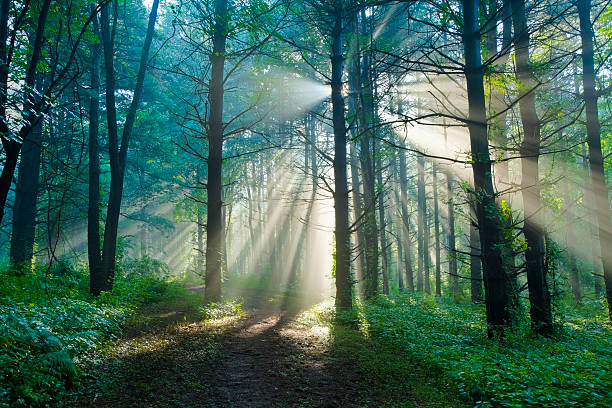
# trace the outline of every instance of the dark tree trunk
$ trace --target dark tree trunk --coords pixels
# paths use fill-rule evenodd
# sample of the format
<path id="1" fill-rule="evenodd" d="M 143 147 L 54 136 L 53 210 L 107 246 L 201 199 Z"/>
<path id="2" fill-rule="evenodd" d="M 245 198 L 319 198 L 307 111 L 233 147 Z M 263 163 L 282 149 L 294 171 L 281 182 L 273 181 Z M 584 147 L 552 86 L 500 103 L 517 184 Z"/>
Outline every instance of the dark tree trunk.
<path id="1" fill-rule="evenodd" d="M 104 278 L 101 267 L 100 209 L 100 170 L 99 147 L 99 104 L 100 82 L 99 72 L 100 62 L 100 43 L 95 43 L 90 46 L 91 62 L 89 106 L 89 142 L 88 146 L 89 154 L 89 179 L 88 224 L 87 236 L 90 284 L 90 293 L 97 296 L 104 286 Z M 96 17 L 93 22 L 94 35 L 99 36 L 99 29 Z"/>
<path id="2" fill-rule="evenodd" d="M 357 82 L 360 86 L 359 92 L 360 100 L 359 119 L 360 131 L 360 151 L 359 155 L 363 189 L 364 190 L 363 203 L 364 214 L 363 219 L 363 231 L 365 243 L 364 249 L 366 262 L 365 281 L 365 298 L 370 299 L 378 294 L 378 262 L 379 258 L 378 237 L 378 231 L 376 219 L 376 192 L 372 143 L 372 110 L 373 96 L 370 81 L 370 62 L 367 53 L 363 58 L 361 71 L 357 71 L 358 78 Z M 366 33 L 365 27 L 362 23 L 362 34 Z M 362 21 L 366 15 L 362 13 Z"/>
<path id="3" fill-rule="evenodd" d="M 612 322 L 612 252 L 608 247 L 612 241 L 612 226 L 608 187 L 606 182 L 601 144 L 601 129 L 598 114 L 597 101 L 598 97 L 595 87 L 595 74 L 593 43 L 593 28 L 590 15 L 591 11 L 591 0 L 576 0 L 580 21 L 580 26 L 583 67 L 583 93 L 585 102 L 586 118 L 586 125 L 592 188 L 593 192 L 594 206 L 599 232 L 599 240 L 604 278 L 606 297 L 608 303 L 609 317 Z"/>
<path id="4" fill-rule="evenodd" d="M 209 149 L 207 161 L 208 165 L 208 171 L 207 190 L 208 194 L 207 229 L 205 296 L 205 302 L 218 302 L 221 298 L 221 280 L 223 227 L 222 212 L 222 154 L 224 133 L 223 124 L 224 71 L 228 23 L 228 5 L 227 0 L 216 0 L 215 5 L 215 23 L 213 37 L 213 49 L 210 56 L 211 70 L 208 99 L 210 110 L 208 121 L 208 135 Z"/>
<path id="5" fill-rule="evenodd" d="M 18 168 L 18 175 L 15 190 L 15 202 L 13 212 L 13 226 L 11 238 L 10 253 L 11 265 L 18 270 L 25 270 L 31 268 L 35 238 L 40 166 L 41 160 L 41 147 L 43 128 L 43 121 L 39 120 L 22 144 L 21 151 L 21 158 Z M 37 90 L 41 89 L 40 83 L 41 79 L 39 75 Z"/>
<path id="6" fill-rule="evenodd" d="M 111 178 L 103 245 L 102 252 L 102 269 L 104 277 L 104 283 L 102 290 L 110 291 L 113 287 L 116 263 L 116 248 L 118 233 L 118 228 L 121 206 L 127 154 L 138 107 L 143 90 L 145 73 L 157 15 L 159 0 L 154 0 L 149 17 L 147 31 L 141 54 L 134 93 L 126 117 L 121 140 L 121 146 L 118 145 L 118 130 L 115 97 L 116 80 L 115 79 L 113 50 L 114 46 L 114 40 L 111 35 L 109 11 L 109 5 L 104 6 L 101 13 L 101 29 L 104 52 L 106 87 L 106 103 L 109 153 Z"/>
<path id="7" fill-rule="evenodd" d="M 474 304 L 482 301 L 482 272 L 479 232 L 476 224 L 475 226 L 476 219 L 476 215 L 474 206 L 470 204 L 471 213 L 469 231 L 470 229 L 470 275 L 471 285 L 470 289 L 471 299 Z"/>
<path id="8" fill-rule="evenodd" d="M 549 290 L 546 279 L 545 248 L 545 232 L 541 221 L 537 220 L 537 214 L 541 208 L 541 186 L 539 180 L 540 122 L 536 112 L 534 83 L 530 66 L 529 47 L 529 36 L 524 0 L 511 0 L 513 25 L 515 36 L 515 44 L 516 74 L 517 78 L 522 84 L 524 89 L 520 93 L 519 106 L 524 135 L 520 150 L 522 155 L 521 164 L 521 183 L 524 213 L 524 221 L 523 232 L 527 245 L 525 252 L 526 266 L 530 305 L 530 312 L 532 327 L 537 333 L 545 335 L 551 333 L 553 329 Z"/>
<path id="9" fill-rule="evenodd" d="M 350 168 L 351 178 L 353 214 L 355 229 L 355 239 L 354 246 L 356 251 L 355 260 L 355 277 L 358 284 L 358 293 L 363 295 L 367 268 L 365 252 L 366 241 L 364 230 L 360 226 L 363 221 L 360 218 L 364 211 L 363 198 L 361 191 L 361 183 L 359 175 L 359 155 L 356 142 L 350 144 Z M 354 13 L 351 23 L 351 30 L 353 35 L 350 41 L 351 48 L 350 51 L 351 59 L 350 59 L 348 76 L 349 80 L 349 91 L 348 108 L 351 122 L 352 120 L 351 132 L 353 140 L 358 140 L 360 136 L 359 106 L 361 106 L 359 98 L 360 96 L 360 63 L 358 27 L 358 14 Z"/>
<path id="10" fill-rule="evenodd" d="M 336 291 L 335 305 L 337 310 L 348 309 L 352 308 L 352 286 L 350 272 L 349 218 L 347 168 L 347 144 L 345 118 L 345 103 L 342 95 L 343 77 L 343 22 L 344 12 L 342 0 L 335 0 L 333 11 L 334 24 L 331 35 L 332 48 L 331 61 L 332 116 L 334 135 L 334 159 L 333 163 L 334 177 L 335 235 L 336 250 L 335 265 Z"/>
<path id="11" fill-rule="evenodd" d="M 415 288 L 414 281 L 414 275 L 412 267 L 410 240 L 410 223 L 407 204 L 408 197 L 407 196 L 407 168 L 405 151 L 399 151 L 399 167 L 400 189 L 401 219 L 402 217 L 402 241 L 405 246 L 404 249 L 404 257 L 405 271 L 407 280 L 406 282 L 408 287 L 411 292 L 414 292 Z"/>
<path id="12" fill-rule="evenodd" d="M 2 0 L 0 4 L 0 107 L 0 139 L 4 149 L 5 159 L 0 177 L 0 225 L 3 219 L 7 199 L 13 179 L 22 145 L 42 119 L 40 112 L 33 108 L 37 97 L 34 92 L 28 91 L 25 97 L 23 109 L 25 116 L 25 124 L 20 128 L 18 137 L 11 137 L 11 132 L 9 128 L 7 115 L 9 71 L 7 51 L 8 30 L 10 9 L 10 0 Z M 38 16 L 34 40 L 31 46 L 31 56 L 26 69 L 26 74 L 24 82 L 26 90 L 34 89 L 38 66 L 41 56 L 44 40 L 44 33 L 51 0 L 44 0 Z"/>
<path id="13" fill-rule="evenodd" d="M 506 328 L 511 325 L 510 312 L 507 307 L 508 303 L 506 276 L 503 266 L 503 261 L 500 249 L 504 244 L 502 229 L 498 219 L 498 209 L 496 205 L 491 172 L 491 161 L 488 148 L 486 113 L 483 78 L 483 68 L 481 64 L 480 45 L 480 30 L 478 18 L 478 8 L 479 2 L 475 0 L 463 0 L 465 69 L 469 109 L 468 124 L 473 162 L 472 165 L 478 218 L 479 223 L 485 287 L 487 324 L 489 337 L 502 336 Z"/>

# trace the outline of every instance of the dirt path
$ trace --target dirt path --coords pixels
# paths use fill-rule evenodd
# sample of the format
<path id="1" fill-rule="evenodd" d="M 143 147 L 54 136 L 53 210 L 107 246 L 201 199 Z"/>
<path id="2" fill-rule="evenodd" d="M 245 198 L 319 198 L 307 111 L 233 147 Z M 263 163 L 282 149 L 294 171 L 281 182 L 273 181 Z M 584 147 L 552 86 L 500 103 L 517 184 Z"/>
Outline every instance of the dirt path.
<path id="1" fill-rule="evenodd" d="M 255 299 L 246 306 L 245 315 L 239 319 L 204 322 L 197 321 L 193 311 L 182 307 L 163 307 L 146 312 L 147 324 L 128 328 L 125 337 L 115 342 L 107 356 L 83 379 L 88 385 L 76 406 L 83 407 L 342 407 L 375 406 L 366 403 L 359 392 L 359 372 L 349 363 L 333 357 L 320 337 L 293 324 L 297 311 L 282 311 L 262 299 Z"/>

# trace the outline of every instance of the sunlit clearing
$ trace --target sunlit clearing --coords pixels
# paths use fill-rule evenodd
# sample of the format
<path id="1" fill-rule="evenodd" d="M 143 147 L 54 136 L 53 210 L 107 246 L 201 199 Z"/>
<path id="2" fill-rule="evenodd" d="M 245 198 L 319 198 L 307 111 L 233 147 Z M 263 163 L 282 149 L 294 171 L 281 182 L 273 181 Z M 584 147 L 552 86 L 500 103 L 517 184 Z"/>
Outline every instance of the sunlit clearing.
<path id="1" fill-rule="evenodd" d="M 265 185 L 253 186 L 250 200 L 233 212 L 227 237 L 228 247 L 228 268 L 230 280 L 228 290 L 234 295 L 247 297 L 252 289 L 269 291 L 273 300 L 278 299 L 277 307 L 304 306 L 331 296 L 331 280 L 333 229 L 333 201 L 317 193 L 313 188 L 311 178 L 295 169 L 296 154 L 289 152 L 279 156 L 274 166 L 267 169 L 274 173 L 265 175 Z M 261 195 L 261 202 L 256 200 Z"/>

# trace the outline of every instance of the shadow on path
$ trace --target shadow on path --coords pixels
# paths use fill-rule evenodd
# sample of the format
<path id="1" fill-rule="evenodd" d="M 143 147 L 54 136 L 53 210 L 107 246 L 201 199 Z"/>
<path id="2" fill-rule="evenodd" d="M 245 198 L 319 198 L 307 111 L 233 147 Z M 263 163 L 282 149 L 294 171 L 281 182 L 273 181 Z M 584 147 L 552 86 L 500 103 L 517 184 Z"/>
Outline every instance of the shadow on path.
<path id="1" fill-rule="evenodd" d="M 204 322 L 195 321 L 195 312 L 182 305 L 151 308 L 148 325 L 127 328 L 127 336 L 115 342 L 107 355 L 83 377 L 85 391 L 75 406 L 82 407 L 354 407 L 367 405 L 360 399 L 359 374 L 350 363 L 333 358 L 326 345 L 311 331 L 293 326 L 294 319 L 307 305 L 302 302 L 282 303 L 287 309 L 281 311 L 278 305 L 264 297 L 250 297 L 245 300 L 245 316 L 239 319 L 226 319 Z"/>

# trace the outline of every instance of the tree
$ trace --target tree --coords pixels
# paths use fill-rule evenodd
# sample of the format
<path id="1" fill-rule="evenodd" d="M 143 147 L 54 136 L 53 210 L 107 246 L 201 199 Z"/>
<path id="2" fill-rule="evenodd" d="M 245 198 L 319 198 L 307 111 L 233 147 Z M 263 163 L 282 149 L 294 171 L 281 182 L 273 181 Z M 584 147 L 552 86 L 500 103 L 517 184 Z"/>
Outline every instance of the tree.
<path id="1" fill-rule="evenodd" d="M 486 111 L 483 79 L 483 67 L 481 61 L 480 43 L 481 37 L 478 16 L 478 1 L 472 0 L 463 0 L 463 39 L 469 111 L 468 124 L 470 138 L 476 207 L 476 211 L 479 225 L 485 287 L 485 297 L 488 331 L 489 337 L 503 335 L 505 329 L 511 326 L 510 312 L 507 307 L 508 301 L 506 278 L 502 256 L 499 249 L 504 245 L 502 230 L 500 226 L 491 173 L 491 161 L 488 148 Z"/>
<path id="2" fill-rule="evenodd" d="M 101 261 L 101 266 L 90 265 L 90 281 L 95 282 L 92 286 L 92 294 L 99 295 L 101 291 L 112 291 L 116 265 L 116 252 L 119 222 L 124 185 L 125 170 L 128 150 L 138 108 L 143 91 L 144 81 L 157 15 L 159 0 L 154 0 L 149 17 L 146 35 L 142 49 L 133 97 L 127 112 L 122 132 L 121 144 L 119 146 L 117 112 L 115 93 L 116 89 L 116 82 L 114 64 L 114 37 L 115 29 L 111 33 L 110 21 L 109 4 L 101 9 L 101 33 L 105 68 L 106 90 L 106 106 L 108 134 L 108 141 L 111 175 L 111 181 L 108 202 Z M 116 27 L 116 13 L 113 19 Z M 96 272 L 100 272 L 100 276 L 96 276 Z M 89 249 L 96 251 L 95 247 Z"/>
<path id="3" fill-rule="evenodd" d="M 595 84 L 596 75 L 594 61 L 593 32 L 591 20 L 591 0 L 576 0 L 580 24 L 580 30 L 583 72 L 583 96 L 585 104 L 586 118 L 586 125 L 590 170 L 591 170 L 591 187 L 593 191 L 594 205 L 599 232 L 599 243 L 600 243 L 606 293 L 609 309 L 609 317 L 612 322 L 612 255 L 606 246 L 612 241 L 612 225 L 608 189 L 606 182 L 601 144 L 601 129 L 599 118 L 597 102 L 598 96 Z"/>

